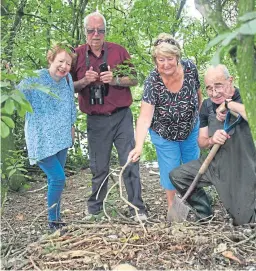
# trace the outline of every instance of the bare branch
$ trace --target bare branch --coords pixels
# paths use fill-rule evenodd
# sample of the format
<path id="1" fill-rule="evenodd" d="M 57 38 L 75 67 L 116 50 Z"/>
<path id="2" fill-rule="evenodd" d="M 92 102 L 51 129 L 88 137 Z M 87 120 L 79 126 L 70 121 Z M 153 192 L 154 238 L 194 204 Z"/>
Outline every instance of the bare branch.
<path id="1" fill-rule="evenodd" d="M 195 0 L 195 7 L 202 15 L 213 28 L 217 33 L 221 33 L 229 31 L 229 28 L 223 20 L 222 15 L 222 10 L 220 10 L 216 8 L 216 10 L 212 9 L 212 8 L 207 0 Z"/>
<path id="2" fill-rule="evenodd" d="M 5 48 L 5 53 L 7 57 L 7 61 L 10 62 L 11 62 L 12 57 L 13 53 L 14 41 L 16 34 L 20 26 L 23 14 L 24 14 L 23 11 L 26 5 L 27 1 L 28 0 L 21 0 L 19 4 L 18 8 L 16 12 L 13 24 L 10 30 L 10 35 L 7 46 Z"/>
<path id="3" fill-rule="evenodd" d="M 181 13 L 186 3 L 186 0 L 181 0 L 180 6 L 178 11 L 176 15 L 176 20 L 178 21 L 180 19 Z"/>

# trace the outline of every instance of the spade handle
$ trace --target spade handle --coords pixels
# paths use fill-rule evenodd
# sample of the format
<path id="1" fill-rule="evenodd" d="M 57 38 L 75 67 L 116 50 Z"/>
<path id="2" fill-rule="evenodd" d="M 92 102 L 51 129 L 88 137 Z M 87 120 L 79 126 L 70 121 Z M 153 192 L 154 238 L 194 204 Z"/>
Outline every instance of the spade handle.
<path id="1" fill-rule="evenodd" d="M 204 174 L 208 167 L 210 163 L 216 154 L 219 149 L 221 145 L 219 144 L 214 144 L 214 145 L 204 161 L 199 170 L 196 176 L 188 189 L 185 194 L 182 198 L 181 200 L 184 201 L 186 200 L 194 189 L 202 175 Z"/>

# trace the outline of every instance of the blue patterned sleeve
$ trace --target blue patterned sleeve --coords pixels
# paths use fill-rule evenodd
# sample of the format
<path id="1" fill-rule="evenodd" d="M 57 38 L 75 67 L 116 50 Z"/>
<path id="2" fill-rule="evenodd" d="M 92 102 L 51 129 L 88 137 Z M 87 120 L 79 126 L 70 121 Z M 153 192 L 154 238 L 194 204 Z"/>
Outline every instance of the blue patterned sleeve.
<path id="1" fill-rule="evenodd" d="M 74 86 L 72 78 L 70 74 L 68 75 L 69 77 L 69 82 L 71 93 L 70 98 L 71 96 L 71 122 L 73 126 L 76 120 L 76 116 L 77 112 L 75 103 L 74 98 Z"/>
<path id="2" fill-rule="evenodd" d="M 24 79 L 17 85 L 17 89 L 25 95 L 26 100 L 28 100 L 31 104 L 32 100 L 32 93 L 31 93 L 32 91 L 29 86 L 32 82 L 31 83 L 31 78 L 26 78 L 28 79 Z"/>
<path id="3" fill-rule="evenodd" d="M 153 105 L 157 104 L 156 103 L 155 91 L 153 90 L 155 89 L 154 84 L 155 86 L 154 81 L 152 75 L 150 74 L 148 78 L 145 80 L 144 85 L 144 90 L 142 100 L 147 103 Z"/>

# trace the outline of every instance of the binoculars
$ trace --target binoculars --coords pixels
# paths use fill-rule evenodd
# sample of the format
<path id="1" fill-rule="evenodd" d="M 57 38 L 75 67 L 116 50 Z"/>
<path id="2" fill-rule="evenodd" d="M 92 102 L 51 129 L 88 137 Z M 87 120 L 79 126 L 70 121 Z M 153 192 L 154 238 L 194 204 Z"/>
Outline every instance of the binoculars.
<path id="1" fill-rule="evenodd" d="M 104 103 L 104 96 L 107 96 L 108 94 L 106 90 L 106 89 L 105 85 L 92 85 L 89 90 L 90 96 L 90 105 L 93 105 L 98 104 L 103 105 Z"/>
<path id="2" fill-rule="evenodd" d="M 104 104 L 104 96 L 108 96 L 109 84 L 105 84 L 103 85 L 94 85 L 90 86 L 89 91 L 90 89 L 90 105 L 100 104 L 100 105 Z M 99 65 L 100 72 L 108 71 L 108 67 L 106 63 L 106 62 L 103 63 Z"/>

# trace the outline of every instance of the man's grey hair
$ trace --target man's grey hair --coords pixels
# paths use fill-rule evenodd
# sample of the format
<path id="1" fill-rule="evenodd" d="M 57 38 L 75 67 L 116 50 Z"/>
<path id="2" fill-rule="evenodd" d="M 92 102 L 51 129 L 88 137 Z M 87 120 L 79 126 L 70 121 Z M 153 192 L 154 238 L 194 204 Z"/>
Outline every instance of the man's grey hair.
<path id="1" fill-rule="evenodd" d="M 94 11 L 96 12 L 93 12 L 87 15 L 84 19 L 84 29 L 87 29 L 88 22 L 91 17 L 98 17 L 102 19 L 104 23 L 105 32 L 106 30 L 106 20 L 104 16 L 100 13 L 98 11 Z M 86 30 L 85 33 L 86 34 L 87 34 Z M 106 32 L 104 33 L 106 34 Z"/>
<path id="2" fill-rule="evenodd" d="M 230 74 L 226 66 L 222 64 L 220 64 L 221 67 L 223 71 L 223 73 L 225 77 L 225 79 L 226 79 L 230 78 Z"/>
<path id="3" fill-rule="evenodd" d="M 210 70 L 214 70 L 218 69 L 221 70 L 225 78 L 226 79 L 230 78 L 230 74 L 227 68 L 224 64 L 219 64 L 216 66 L 210 66 L 206 71 L 205 76 Z"/>

